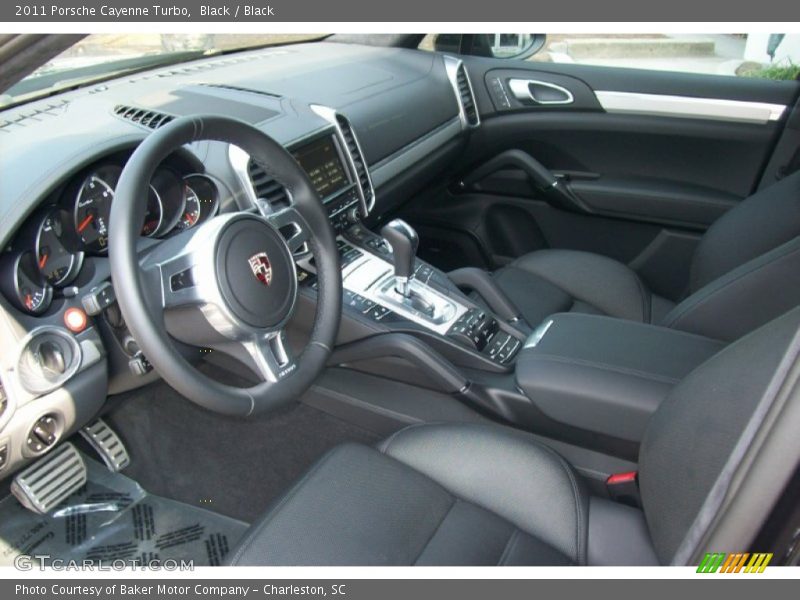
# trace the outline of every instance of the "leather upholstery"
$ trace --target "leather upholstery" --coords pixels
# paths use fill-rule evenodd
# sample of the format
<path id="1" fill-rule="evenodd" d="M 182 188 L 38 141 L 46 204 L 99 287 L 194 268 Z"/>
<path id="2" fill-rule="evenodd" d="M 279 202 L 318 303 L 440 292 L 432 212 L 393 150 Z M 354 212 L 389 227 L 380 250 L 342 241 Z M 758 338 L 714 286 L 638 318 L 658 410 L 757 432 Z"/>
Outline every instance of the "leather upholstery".
<path id="1" fill-rule="evenodd" d="M 785 375 L 780 372 L 781 361 L 800 328 L 800 308 L 797 308 L 727 347 L 689 374 L 667 397 L 650 420 L 643 439 L 640 454 L 640 487 L 645 514 L 659 559 L 663 562 L 669 562 L 694 521 L 702 505 L 760 401 Z M 764 505 L 765 512 L 772 507 Z"/>
<path id="2" fill-rule="evenodd" d="M 549 316 L 546 332 L 536 344 L 525 347 L 517 357 L 515 371 L 516 384 L 543 413 L 554 420 L 587 430 L 639 443 L 650 418 L 666 395 L 689 373 L 724 347 L 722 342 L 677 330 L 608 317 L 570 313 Z"/>
<path id="3" fill-rule="evenodd" d="M 409 565 L 413 564 L 494 565 L 636 564 L 671 563 L 755 413 L 766 414 L 770 405 L 762 403 L 783 389 L 796 355 L 796 338 L 800 322 L 800 307 L 726 347 L 696 369 L 671 391 L 652 417 L 642 440 L 639 464 L 639 480 L 643 512 L 589 496 L 575 472 L 558 454 L 518 431 L 491 424 L 416 425 L 396 433 L 376 449 L 354 444 L 342 445 L 328 454 L 256 524 L 229 559 L 233 565 Z M 761 514 L 749 513 L 751 519 L 764 518 L 773 507 L 765 505 Z"/>
<path id="4" fill-rule="evenodd" d="M 566 250 L 542 250 L 521 257 L 493 274 L 496 283 L 514 303 L 529 323 L 534 326 L 554 312 L 579 312 L 600 314 L 641 322 L 658 324 L 727 341 L 733 341 L 800 304 L 800 283 L 795 275 L 800 267 L 800 171 L 746 199 L 715 222 L 705 234 L 692 258 L 689 295 L 676 306 L 671 301 L 650 292 L 635 272 L 625 265 L 609 258 L 589 253 Z"/>
<path id="5" fill-rule="evenodd" d="M 229 559 L 234 565 L 554 565 L 587 564 L 589 525 L 589 497 L 578 476 L 559 455 L 516 431 L 489 425 L 443 424 L 413 426 L 397 433 L 376 449 L 353 444 L 338 447 L 321 460 L 251 531 Z M 611 502 L 594 498 L 593 509 L 599 516 L 594 535 L 625 539 L 624 522 L 631 522 L 631 542 L 616 555 L 626 564 L 655 559 L 638 510 L 617 511 L 604 505 Z M 597 540 L 594 548 L 614 543 L 612 539 Z"/>
<path id="6" fill-rule="evenodd" d="M 534 326 L 551 314 L 558 312 L 574 312 L 605 315 L 647 323 L 652 321 L 654 312 L 657 319 L 673 307 L 672 303 L 651 293 L 634 271 L 619 262 L 604 256 L 585 252 L 568 250 L 541 250 L 521 257 L 495 273 L 494 278 L 497 284 L 516 305 L 527 321 Z"/>
<path id="7" fill-rule="evenodd" d="M 800 304 L 800 278 L 796 277 L 800 270 L 800 236 L 736 268 L 706 285 L 677 305 L 663 320 L 662 325 L 728 341 L 733 341 Z"/>
<path id="8" fill-rule="evenodd" d="M 694 293 L 717 278 L 797 237 L 800 233 L 800 170 L 782 180 L 750 196 L 720 218 L 708 229 L 695 253 L 691 268 L 690 293 Z"/>

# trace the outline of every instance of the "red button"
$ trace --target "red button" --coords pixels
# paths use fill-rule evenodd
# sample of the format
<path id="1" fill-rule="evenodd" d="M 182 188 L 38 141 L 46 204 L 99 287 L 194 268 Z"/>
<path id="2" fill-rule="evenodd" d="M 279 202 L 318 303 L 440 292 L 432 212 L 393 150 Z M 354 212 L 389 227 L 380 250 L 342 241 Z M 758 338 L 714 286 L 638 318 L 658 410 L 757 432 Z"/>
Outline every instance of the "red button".
<path id="1" fill-rule="evenodd" d="M 67 328 L 74 333 L 79 333 L 86 329 L 88 322 L 88 318 L 86 314 L 81 308 L 71 307 L 65 311 L 64 317 L 64 321 Z"/>

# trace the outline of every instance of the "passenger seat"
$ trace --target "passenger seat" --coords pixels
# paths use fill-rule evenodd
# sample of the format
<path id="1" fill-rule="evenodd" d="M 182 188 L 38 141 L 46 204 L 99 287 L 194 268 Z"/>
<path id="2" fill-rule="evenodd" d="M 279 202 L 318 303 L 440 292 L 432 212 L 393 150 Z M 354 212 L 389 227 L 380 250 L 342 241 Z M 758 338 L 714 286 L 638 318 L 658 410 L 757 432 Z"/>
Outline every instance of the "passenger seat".
<path id="1" fill-rule="evenodd" d="M 691 260 L 689 290 L 687 295 L 678 305 L 650 291 L 638 275 L 626 265 L 605 256 L 572 250 L 541 250 L 523 256 L 493 274 L 494 280 L 512 301 L 529 324 L 535 326 L 551 313 L 571 311 L 598 314 L 665 326 L 728 341 L 735 340 L 800 304 L 800 171 L 749 197 L 714 223 L 703 236 Z"/>

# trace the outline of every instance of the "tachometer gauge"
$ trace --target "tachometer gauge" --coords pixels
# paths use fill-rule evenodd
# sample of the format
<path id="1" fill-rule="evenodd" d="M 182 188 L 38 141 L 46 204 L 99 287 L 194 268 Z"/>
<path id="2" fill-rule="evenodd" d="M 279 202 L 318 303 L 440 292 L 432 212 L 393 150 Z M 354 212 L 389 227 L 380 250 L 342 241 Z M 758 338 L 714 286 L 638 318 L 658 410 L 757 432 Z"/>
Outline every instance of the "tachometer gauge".
<path id="1" fill-rule="evenodd" d="M 50 285 L 61 286 L 66 284 L 76 277 L 82 265 L 83 253 L 76 250 L 78 242 L 69 223 L 69 216 L 67 212 L 57 208 L 53 208 L 46 213 L 40 222 L 36 234 L 35 251 L 38 269 Z"/>
<path id="2" fill-rule="evenodd" d="M 9 254 L 4 255 L 2 261 L 2 287 L 7 297 L 19 308 L 31 314 L 36 315 L 45 312 L 50 305 L 53 295 L 53 288 L 45 281 L 38 268 L 36 258 L 32 252 L 26 251 L 21 253 Z"/>
<path id="3" fill-rule="evenodd" d="M 117 183 L 122 169 L 115 165 L 108 165 L 99 169 L 88 176 L 78 193 L 74 208 L 74 228 L 85 250 L 96 253 L 103 253 L 107 251 L 108 239 L 108 225 L 111 205 L 114 195 L 114 189 Z"/>

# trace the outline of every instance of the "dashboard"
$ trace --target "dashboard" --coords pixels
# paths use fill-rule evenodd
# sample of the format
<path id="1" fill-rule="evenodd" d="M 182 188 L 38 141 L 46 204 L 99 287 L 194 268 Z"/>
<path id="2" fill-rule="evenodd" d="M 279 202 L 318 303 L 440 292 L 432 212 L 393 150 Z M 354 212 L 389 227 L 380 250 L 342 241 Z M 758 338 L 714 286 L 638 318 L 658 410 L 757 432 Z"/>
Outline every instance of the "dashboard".
<path id="1" fill-rule="evenodd" d="M 0 339 L 0 480 L 47 451 L 60 439 L 79 429 L 100 411 L 109 396 L 137 388 L 158 379 L 124 323 L 116 304 L 107 250 L 110 207 L 121 172 L 135 148 L 153 130 L 175 118 L 195 114 L 224 114 L 257 126 L 283 145 L 304 169 L 327 210 L 336 231 L 377 217 L 390 208 L 383 193 L 416 169 L 425 169 L 433 152 L 459 153 L 472 127 L 463 96 L 465 71 L 457 59 L 422 51 L 328 43 L 314 43 L 238 53 L 145 72 L 72 91 L 0 112 Z M 151 178 L 139 247 L 141 253 L 220 214 L 243 210 L 274 211 L 292 202 L 287 191 L 241 149 L 212 139 L 192 143 L 165 159 Z M 203 348 L 185 348 L 188 359 L 202 358 Z"/>

